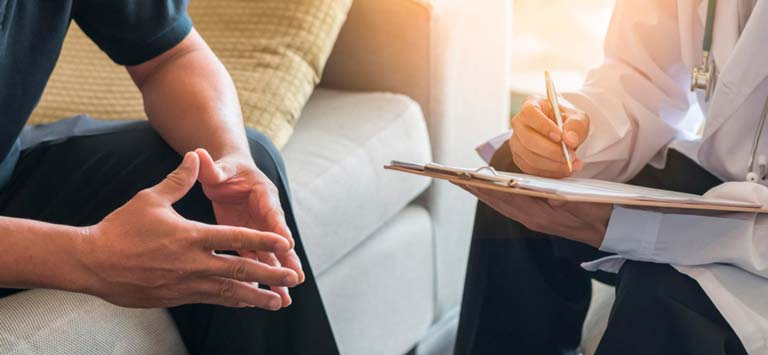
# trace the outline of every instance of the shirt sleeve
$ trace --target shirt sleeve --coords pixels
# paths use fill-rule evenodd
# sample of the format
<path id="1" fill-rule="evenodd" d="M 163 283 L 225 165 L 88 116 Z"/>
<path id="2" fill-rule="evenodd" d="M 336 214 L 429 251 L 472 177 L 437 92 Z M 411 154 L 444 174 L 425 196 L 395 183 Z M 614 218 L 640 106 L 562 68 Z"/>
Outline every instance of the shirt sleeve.
<path id="1" fill-rule="evenodd" d="M 683 58 L 680 25 L 678 12 L 690 9 L 678 9 L 678 1 L 660 0 L 639 1 L 629 0 L 617 0 L 604 44 L 605 56 L 603 64 L 589 72 L 582 88 L 575 92 L 564 92 L 563 97 L 577 108 L 586 112 L 591 118 L 591 132 L 576 153 L 585 163 L 583 171 L 579 173 L 578 177 L 591 177 L 615 181 L 627 181 L 635 175 L 662 149 L 677 136 L 679 130 L 674 126 L 684 118 L 690 106 L 688 91 L 689 72 Z"/>
<path id="2" fill-rule="evenodd" d="M 693 266 L 713 264 L 725 264 L 732 265 L 759 276 L 768 278 L 768 214 L 744 213 L 668 213 L 615 206 L 611 216 L 605 237 L 600 249 L 620 256 L 627 259 L 684 266 Z M 723 184 L 709 192 L 708 196 L 735 199 L 754 202 L 756 198 L 768 203 L 768 189 L 753 183 L 738 182 Z"/>
<path id="3" fill-rule="evenodd" d="M 73 18 L 85 33 L 116 63 L 123 65 L 134 65 L 143 63 L 167 51 L 182 41 L 191 31 L 192 23 L 187 11 L 188 0 L 78 0 L 73 9 Z"/>

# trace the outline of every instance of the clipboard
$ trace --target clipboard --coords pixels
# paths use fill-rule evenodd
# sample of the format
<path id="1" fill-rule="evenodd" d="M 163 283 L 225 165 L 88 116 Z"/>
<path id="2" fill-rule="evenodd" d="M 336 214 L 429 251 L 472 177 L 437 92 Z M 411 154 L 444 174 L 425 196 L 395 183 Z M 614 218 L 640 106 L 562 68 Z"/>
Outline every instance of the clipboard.
<path id="1" fill-rule="evenodd" d="M 443 180 L 458 184 L 467 185 L 537 198 L 577 202 L 612 204 L 630 206 L 711 211 L 734 212 L 768 213 L 768 209 L 753 203 L 709 198 L 698 195 L 648 188 L 599 180 L 574 178 L 556 179 L 544 178 L 523 174 L 500 172 L 488 166 L 472 169 L 446 166 L 434 163 L 421 164 L 397 161 L 392 161 L 385 169 Z"/>

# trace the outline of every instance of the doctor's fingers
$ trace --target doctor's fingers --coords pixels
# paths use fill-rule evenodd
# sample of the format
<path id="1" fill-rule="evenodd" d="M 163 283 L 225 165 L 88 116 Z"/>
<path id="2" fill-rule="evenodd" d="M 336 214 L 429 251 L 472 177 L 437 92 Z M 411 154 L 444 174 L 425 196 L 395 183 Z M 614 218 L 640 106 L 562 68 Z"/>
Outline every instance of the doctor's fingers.
<path id="1" fill-rule="evenodd" d="M 545 228 L 544 225 L 551 222 L 549 219 L 550 213 L 546 213 L 551 210 L 543 200 L 536 198 L 474 187 L 468 187 L 469 191 L 485 204 L 491 207 L 508 218 L 512 219 L 521 223 L 533 230 L 540 230 Z"/>
<path id="2" fill-rule="evenodd" d="M 537 95 L 533 95 L 528 97 L 527 97 L 521 106 L 521 113 L 524 108 L 529 107 L 535 108 L 541 112 L 547 117 L 552 120 L 554 120 L 553 110 L 550 102 L 548 98 Z M 563 112 L 564 108 L 561 104 L 561 112 Z"/>
<path id="3" fill-rule="evenodd" d="M 513 157 L 517 156 L 532 168 L 538 171 L 540 170 L 549 172 L 554 175 L 563 174 L 563 176 L 569 175 L 568 166 L 563 155 L 562 150 L 558 150 L 558 155 L 553 158 L 539 153 L 527 147 L 520 142 L 519 138 L 512 137 L 510 141 Z M 529 173 L 535 173 L 535 171 L 530 172 L 525 171 Z M 517 166 L 522 169 L 524 167 Z"/>
<path id="4" fill-rule="evenodd" d="M 568 110 L 564 118 L 563 131 L 563 139 L 570 148 L 575 149 L 579 147 L 584 141 L 589 133 L 590 125 L 590 118 L 584 111 Z"/>
<path id="5" fill-rule="evenodd" d="M 540 200 L 526 196 L 513 194 L 467 185 L 457 184 L 462 188 L 472 194 L 485 204 L 497 211 L 506 217 L 520 222 L 524 224 L 537 224 L 531 220 L 542 218 L 542 214 L 536 213 L 531 213 L 532 208 L 538 210 Z"/>
<path id="6" fill-rule="evenodd" d="M 519 154 L 513 154 L 513 161 L 518 168 L 525 173 L 537 176 L 560 179 L 569 176 L 567 169 L 563 171 L 564 170 L 547 170 L 540 168 L 527 160 L 526 158 Z"/>
<path id="7" fill-rule="evenodd" d="M 513 155 L 515 152 L 515 148 L 520 145 L 542 156 L 554 161 L 565 163 L 566 161 L 563 153 L 561 141 L 556 143 L 538 134 L 539 133 L 524 130 L 520 131 L 514 131 L 512 136 L 509 140 Z"/>
<path id="8" fill-rule="evenodd" d="M 554 142 L 560 142 L 562 138 L 562 132 L 556 124 L 543 110 L 541 104 L 531 101 L 527 101 L 523 106 L 520 111 L 511 121 L 511 126 L 515 132 L 521 131 L 527 133 L 536 133 Z"/>

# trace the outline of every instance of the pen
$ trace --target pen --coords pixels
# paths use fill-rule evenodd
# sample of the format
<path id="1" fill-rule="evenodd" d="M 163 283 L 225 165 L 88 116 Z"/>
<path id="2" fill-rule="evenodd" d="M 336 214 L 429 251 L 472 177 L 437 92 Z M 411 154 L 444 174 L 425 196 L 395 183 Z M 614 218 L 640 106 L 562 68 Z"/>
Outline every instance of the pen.
<path id="1" fill-rule="evenodd" d="M 546 89 L 547 96 L 551 104 L 553 110 L 557 125 L 562 132 L 563 126 L 563 122 L 558 101 L 557 94 L 555 89 L 554 84 L 548 71 L 545 71 L 545 75 Z M 562 150 L 568 166 L 569 172 L 572 173 L 573 171 L 572 159 L 565 143 L 563 139 L 561 142 Z"/>

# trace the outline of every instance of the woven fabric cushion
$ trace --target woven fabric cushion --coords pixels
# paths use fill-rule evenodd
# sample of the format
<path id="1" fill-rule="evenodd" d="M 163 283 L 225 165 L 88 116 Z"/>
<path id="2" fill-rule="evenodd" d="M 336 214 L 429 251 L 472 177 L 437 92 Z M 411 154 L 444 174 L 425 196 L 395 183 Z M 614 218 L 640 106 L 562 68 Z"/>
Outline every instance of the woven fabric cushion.
<path id="1" fill-rule="evenodd" d="M 191 0 L 189 10 L 195 26 L 230 72 L 237 87 L 246 124 L 267 134 L 281 148 L 290 136 L 303 107 L 319 80 L 324 66 L 353 0 Z M 87 114 L 100 119 L 125 119 L 146 118 L 140 94 L 123 67 L 116 65 L 73 24 L 66 38 L 60 59 L 47 86 L 41 101 L 32 115 L 30 124 L 48 123 L 78 114 Z"/>

